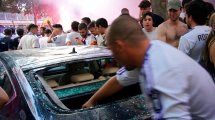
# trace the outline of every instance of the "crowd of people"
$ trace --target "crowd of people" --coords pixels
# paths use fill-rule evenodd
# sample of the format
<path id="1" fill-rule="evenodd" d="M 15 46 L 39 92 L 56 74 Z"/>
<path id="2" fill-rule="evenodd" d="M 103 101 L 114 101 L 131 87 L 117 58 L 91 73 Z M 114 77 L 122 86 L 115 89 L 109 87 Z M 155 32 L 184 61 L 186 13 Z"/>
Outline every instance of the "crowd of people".
<path id="1" fill-rule="evenodd" d="M 22 49 L 43 48 L 56 46 L 77 45 L 90 45 L 107 46 L 112 52 L 117 61 L 124 66 L 118 71 L 116 75 L 106 82 L 83 106 L 83 108 L 93 107 L 98 101 L 107 97 L 117 92 L 126 86 L 139 82 L 143 93 L 150 102 L 148 103 L 152 106 L 154 119 L 184 119 L 207 120 L 215 120 L 215 114 L 215 53 L 215 12 L 214 7 L 211 3 L 200 0 L 181 0 L 168 0 L 167 7 L 168 18 L 166 21 L 160 16 L 152 12 L 151 3 L 147 0 L 142 0 L 139 5 L 140 11 L 139 18 L 133 18 L 129 13 L 128 8 L 123 8 L 119 17 L 115 19 L 110 26 L 105 18 L 100 18 L 95 21 L 91 21 L 89 17 L 82 18 L 80 23 L 76 21 L 71 22 L 71 31 L 65 33 L 61 24 L 57 24 L 51 25 L 49 22 L 49 29 L 41 27 L 39 36 L 38 33 L 38 26 L 32 23 L 27 27 L 28 33 L 24 35 L 24 29 L 17 29 L 18 37 L 12 38 L 12 29 L 5 29 L 4 34 L 6 35 L 0 41 L 0 48 L 1 52 L 11 50 Z"/>

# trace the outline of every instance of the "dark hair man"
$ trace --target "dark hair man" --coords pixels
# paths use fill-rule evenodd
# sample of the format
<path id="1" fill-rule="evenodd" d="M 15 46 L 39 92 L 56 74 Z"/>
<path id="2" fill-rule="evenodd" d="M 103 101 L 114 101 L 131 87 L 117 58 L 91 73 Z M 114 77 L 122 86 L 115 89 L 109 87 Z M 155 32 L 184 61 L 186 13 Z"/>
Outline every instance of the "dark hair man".
<path id="1" fill-rule="evenodd" d="M 73 21 L 71 25 L 72 31 L 71 32 L 67 34 L 66 43 L 66 45 L 69 45 L 67 46 L 72 45 L 77 45 L 76 40 L 77 39 L 82 39 L 82 38 L 79 32 L 78 31 L 79 22 L 75 21 Z"/>
<path id="2" fill-rule="evenodd" d="M 12 34 L 12 30 L 8 28 L 7 27 L 4 31 L 4 35 L 6 35 L 4 37 L 0 39 L 0 52 L 6 51 L 13 50 L 13 42 L 11 38 Z"/>
<path id="3" fill-rule="evenodd" d="M 21 38 L 17 49 L 26 49 L 39 48 L 39 44 L 37 35 L 38 31 L 38 26 L 34 24 L 30 24 L 27 28 L 28 29 L 28 33 Z"/>
<path id="4" fill-rule="evenodd" d="M 19 27 L 16 31 L 16 32 L 18 36 L 19 37 L 14 38 L 13 43 L 14 49 L 17 49 L 18 47 L 18 45 L 20 41 L 24 34 L 24 29 L 20 28 Z"/>
<path id="5" fill-rule="evenodd" d="M 63 28 L 61 24 L 55 24 L 52 26 L 53 30 L 52 33 L 49 37 L 48 41 L 46 42 L 51 43 L 55 43 L 56 46 L 65 46 L 66 44 L 66 39 L 67 35 L 64 33 Z"/>
<path id="6" fill-rule="evenodd" d="M 186 8 L 186 22 L 192 29 L 192 30 L 184 35 L 180 38 L 179 48 L 178 49 L 182 51 L 192 58 L 198 62 L 200 62 L 200 57 L 203 49 L 204 49 L 207 38 L 211 30 L 211 28 L 210 27 L 206 25 L 208 14 L 207 3 L 204 3 L 206 2 L 200 0 L 196 0 L 189 3 Z"/>
<path id="7" fill-rule="evenodd" d="M 151 5 L 150 1 L 146 0 L 142 0 L 138 6 L 140 8 L 139 19 L 142 26 L 142 22 L 141 22 L 143 18 L 142 19 L 142 15 L 143 15 L 148 12 L 151 12 Z M 154 27 L 158 27 L 160 24 L 164 22 L 164 19 L 160 16 L 156 14 L 152 13 L 155 15 L 153 15 L 155 19 L 154 20 Z"/>
<path id="8" fill-rule="evenodd" d="M 77 39 L 77 44 L 93 45 L 94 45 L 98 44 L 97 43 L 94 35 L 89 33 L 87 27 L 88 26 L 84 23 L 80 23 L 78 27 L 79 32 L 82 37 L 82 39 L 77 38 L 79 39 Z"/>
<path id="9" fill-rule="evenodd" d="M 140 85 L 147 100 L 152 103 L 154 111 L 153 115 L 155 120 L 170 119 L 183 120 L 181 119 L 211 120 L 215 120 L 215 101 L 214 103 L 215 95 L 214 93 L 215 89 L 215 85 L 210 75 L 201 66 L 184 54 L 166 43 L 155 40 L 150 42 L 142 30 L 136 19 L 128 15 L 120 15 L 111 25 L 107 33 L 107 37 L 108 48 L 112 51 L 113 55 L 118 62 L 124 66 L 124 67 L 119 70 L 116 75 L 109 80 L 83 105 L 84 108 L 93 106 L 96 102 L 117 92 L 124 87 L 135 83 L 139 80 Z M 130 75 L 129 73 L 133 71 Z M 211 99 L 204 99 L 209 98 Z"/>
<path id="10" fill-rule="evenodd" d="M 107 42 L 105 38 L 105 33 L 108 27 L 108 23 L 106 19 L 104 18 L 100 18 L 96 20 L 96 27 L 99 33 L 100 33 L 97 40 L 97 44 L 100 46 L 107 46 Z"/>
<path id="11" fill-rule="evenodd" d="M 85 23 L 87 26 L 91 21 L 92 20 L 88 17 L 85 17 L 81 19 L 81 23 Z"/>

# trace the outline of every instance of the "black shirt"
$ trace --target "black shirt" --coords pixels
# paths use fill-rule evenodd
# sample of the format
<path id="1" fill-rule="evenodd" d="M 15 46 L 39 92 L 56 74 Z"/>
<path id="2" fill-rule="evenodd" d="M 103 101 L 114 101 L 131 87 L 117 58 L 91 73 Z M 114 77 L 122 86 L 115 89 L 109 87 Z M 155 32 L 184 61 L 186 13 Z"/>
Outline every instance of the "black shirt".
<path id="1" fill-rule="evenodd" d="M 157 27 L 162 23 L 164 22 L 164 19 L 160 16 L 156 14 L 153 13 L 154 20 L 154 24 L 153 27 Z"/>
<path id="2" fill-rule="evenodd" d="M 0 52 L 7 51 L 10 49 L 13 50 L 13 42 L 11 38 L 6 36 L 7 37 L 5 37 L 1 39 L 0 40 Z"/>

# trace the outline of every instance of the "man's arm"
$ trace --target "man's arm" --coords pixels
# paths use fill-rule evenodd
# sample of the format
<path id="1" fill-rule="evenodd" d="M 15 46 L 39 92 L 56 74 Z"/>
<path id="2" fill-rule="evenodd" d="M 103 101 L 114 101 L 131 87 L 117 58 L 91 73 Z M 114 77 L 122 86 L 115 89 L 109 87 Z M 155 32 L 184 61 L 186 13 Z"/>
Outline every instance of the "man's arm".
<path id="1" fill-rule="evenodd" d="M 157 34 L 156 39 L 159 40 L 166 42 L 166 28 L 164 27 L 164 23 L 160 24 L 162 25 L 159 25 L 157 29 L 156 28 Z"/>
<path id="2" fill-rule="evenodd" d="M 82 107 L 83 108 L 88 108 L 94 106 L 97 102 L 98 101 L 99 101 L 105 98 L 110 96 L 119 91 L 124 87 L 120 85 L 116 78 L 116 76 L 115 76 L 113 77 L 109 80 L 95 93 Z"/>
<path id="3" fill-rule="evenodd" d="M 190 51 L 192 47 L 192 44 L 190 44 L 188 39 L 186 37 L 182 36 L 179 41 L 179 44 L 178 49 L 188 55 L 190 54 Z"/>
<path id="4" fill-rule="evenodd" d="M 0 109 L 6 104 L 9 99 L 9 97 L 6 92 L 1 88 L 3 87 L 0 87 Z"/>

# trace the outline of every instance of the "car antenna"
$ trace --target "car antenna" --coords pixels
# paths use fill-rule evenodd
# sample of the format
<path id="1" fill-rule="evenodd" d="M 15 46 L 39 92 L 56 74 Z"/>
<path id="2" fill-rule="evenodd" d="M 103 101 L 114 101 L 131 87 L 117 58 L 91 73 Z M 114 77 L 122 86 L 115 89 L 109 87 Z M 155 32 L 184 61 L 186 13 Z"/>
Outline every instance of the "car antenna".
<path id="1" fill-rule="evenodd" d="M 73 47 L 72 52 L 68 53 L 71 54 L 78 53 L 75 51 L 75 47 Z"/>

